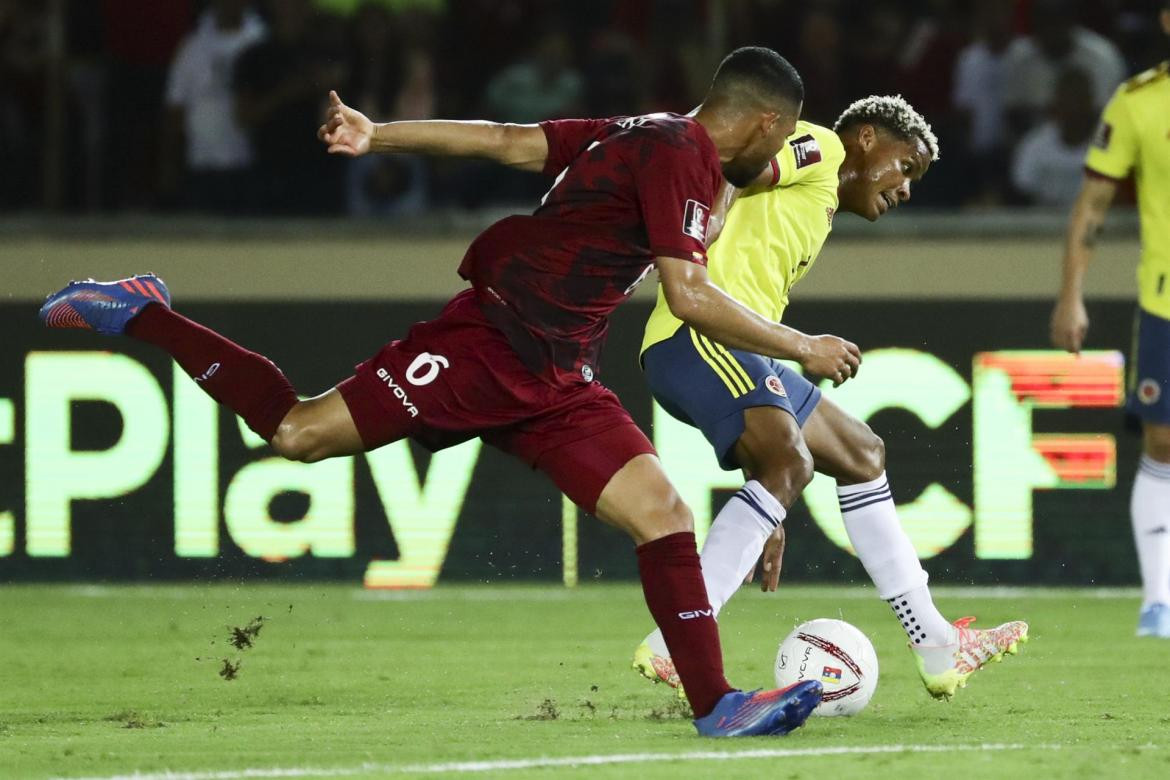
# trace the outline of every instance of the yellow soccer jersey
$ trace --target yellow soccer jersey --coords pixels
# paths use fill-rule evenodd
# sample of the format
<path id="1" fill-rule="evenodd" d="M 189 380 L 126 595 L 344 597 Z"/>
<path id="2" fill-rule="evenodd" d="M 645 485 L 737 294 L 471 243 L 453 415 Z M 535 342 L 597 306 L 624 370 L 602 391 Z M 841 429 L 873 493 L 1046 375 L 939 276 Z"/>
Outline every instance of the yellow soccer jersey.
<path id="1" fill-rule="evenodd" d="M 1139 303 L 1141 308 L 1161 318 L 1170 319 L 1170 61 L 1128 80 L 1118 89 L 1104 110 L 1097 136 L 1090 147 L 1086 160 L 1089 172 L 1120 180 L 1134 171 L 1139 203 L 1142 251 L 1138 269 Z"/>
<path id="2" fill-rule="evenodd" d="M 773 162 L 774 186 L 737 200 L 730 209 L 722 233 L 708 251 L 708 267 L 711 280 L 739 302 L 765 317 L 778 322 L 788 302 L 789 289 L 807 273 L 830 233 L 837 205 L 838 171 L 846 153 L 838 136 L 832 129 L 801 121 Z M 683 323 L 672 315 L 659 286 L 657 304 L 647 323 L 642 350 L 673 335 Z"/>

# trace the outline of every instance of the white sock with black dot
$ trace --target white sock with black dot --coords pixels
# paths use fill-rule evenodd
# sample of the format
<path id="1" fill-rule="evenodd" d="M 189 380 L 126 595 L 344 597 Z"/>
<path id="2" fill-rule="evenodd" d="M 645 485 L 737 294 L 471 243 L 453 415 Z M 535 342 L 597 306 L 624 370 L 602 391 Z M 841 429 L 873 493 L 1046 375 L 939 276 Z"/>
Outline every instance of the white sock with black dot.
<path id="1" fill-rule="evenodd" d="M 894 611 L 912 643 L 916 646 L 936 646 L 952 643 L 955 639 L 957 629 L 944 618 L 934 605 L 928 587 L 924 585 L 886 600 Z"/>
<path id="2" fill-rule="evenodd" d="M 844 524 L 852 546 L 875 585 L 879 596 L 890 604 L 914 646 L 936 646 L 949 644 L 957 640 L 957 629 L 943 617 L 934 604 L 927 584 L 928 575 L 921 565 L 911 542 L 900 524 L 886 477 L 884 472 L 877 480 L 854 485 L 839 486 L 837 490 Z"/>

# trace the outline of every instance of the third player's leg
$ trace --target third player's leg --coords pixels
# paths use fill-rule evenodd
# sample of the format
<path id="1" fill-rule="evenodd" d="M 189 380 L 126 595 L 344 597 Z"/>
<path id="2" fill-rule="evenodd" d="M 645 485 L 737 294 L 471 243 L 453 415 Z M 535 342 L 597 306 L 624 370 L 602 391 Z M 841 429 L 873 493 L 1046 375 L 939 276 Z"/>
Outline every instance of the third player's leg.
<path id="1" fill-rule="evenodd" d="M 1165 532 L 1170 524 L 1170 425 L 1145 419 L 1143 423 L 1143 452 L 1131 494 L 1131 522 L 1143 585 L 1143 603 L 1139 620 L 1138 635 L 1170 639 L 1170 536 Z"/>

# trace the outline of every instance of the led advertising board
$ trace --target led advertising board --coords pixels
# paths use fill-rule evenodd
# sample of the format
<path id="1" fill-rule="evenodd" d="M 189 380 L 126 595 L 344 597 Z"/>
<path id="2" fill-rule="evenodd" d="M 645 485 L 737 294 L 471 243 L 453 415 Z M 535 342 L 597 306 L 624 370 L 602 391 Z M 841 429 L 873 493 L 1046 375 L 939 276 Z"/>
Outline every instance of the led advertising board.
<path id="1" fill-rule="evenodd" d="M 161 353 L 129 340 L 41 330 L 31 307 L 0 305 L 0 324 L 7 335 L 0 347 L 0 579 L 299 577 L 351 580 L 372 587 L 430 587 L 439 579 L 543 579 L 573 583 L 586 578 L 632 578 L 636 571 L 628 540 L 569 506 L 545 478 L 475 441 L 432 455 L 404 441 L 358 457 L 307 465 L 279 460 L 246 427 L 211 401 Z M 1136 576 L 1126 508 L 1138 445 L 1123 432 L 1124 354 L 1131 309 L 1119 303 L 1096 306 L 1093 333 L 1101 348 L 1075 357 L 1044 349 L 1048 303 L 899 302 L 823 303 L 793 311 L 793 325 L 811 332 L 832 332 L 858 342 L 865 352 L 860 377 L 825 394 L 873 427 L 887 441 L 889 474 L 902 521 L 936 582 L 1130 583 Z M 304 394 L 315 394 L 350 374 L 352 366 L 416 321 L 435 314 L 438 304 L 195 304 L 181 310 L 275 360 Z M 741 474 L 720 470 L 702 436 L 652 405 L 637 368 L 636 349 L 647 307 L 634 303 L 619 310 L 604 360 L 604 376 L 654 440 L 666 469 L 695 514 L 700 538 L 721 502 L 743 482 Z M 787 579 L 864 581 L 841 524 L 832 480 L 819 475 L 789 517 Z"/>

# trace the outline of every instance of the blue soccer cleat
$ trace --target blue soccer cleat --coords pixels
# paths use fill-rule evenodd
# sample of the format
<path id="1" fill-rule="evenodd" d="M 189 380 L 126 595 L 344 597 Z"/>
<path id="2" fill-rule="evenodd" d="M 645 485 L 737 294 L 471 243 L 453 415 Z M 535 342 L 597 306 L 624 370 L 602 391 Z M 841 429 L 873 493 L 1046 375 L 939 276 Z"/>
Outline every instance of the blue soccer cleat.
<path id="1" fill-rule="evenodd" d="M 783 689 L 751 692 L 731 691 L 721 698 L 711 713 L 693 722 L 699 735 L 711 737 L 758 736 L 763 735 L 784 735 L 801 726 L 821 701 L 823 690 L 821 682 L 816 680 L 806 680 Z"/>
<path id="2" fill-rule="evenodd" d="M 1162 603 L 1156 603 L 1142 609 L 1139 616 L 1139 622 L 1136 634 L 1139 637 L 1152 637 L 1170 639 L 1170 605 Z"/>
<path id="3" fill-rule="evenodd" d="M 39 313 L 40 318 L 47 327 L 88 329 L 111 335 L 123 334 L 130 320 L 150 303 L 159 303 L 170 308 L 171 298 L 165 283 L 153 274 L 143 274 L 111 282 L 98 282 L 91 279 L 71 282 L 63 289 L 47 297 Z"/>

